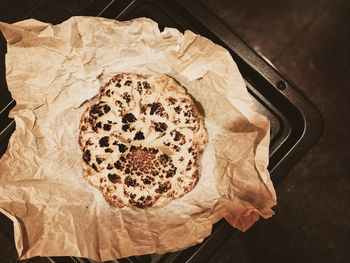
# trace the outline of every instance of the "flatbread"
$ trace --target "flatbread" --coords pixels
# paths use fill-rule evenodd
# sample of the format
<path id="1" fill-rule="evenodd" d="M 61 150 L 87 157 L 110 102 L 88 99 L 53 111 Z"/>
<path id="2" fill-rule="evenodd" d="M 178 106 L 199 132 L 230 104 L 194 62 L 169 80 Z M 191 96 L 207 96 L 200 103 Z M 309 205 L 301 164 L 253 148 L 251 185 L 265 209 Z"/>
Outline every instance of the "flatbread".
<path id="1" fill-rule="evenodd" d="M 82 114 L 80 126 L 79 142 L 82 152 L 82 164 L 84 172 L 84 177 L 101 191 L 105 199 L 112 205 L 117 207 L 134 206 L 141 208 L 163 206 L 172 200 L 183 196 L 195 187 L 200 177 L 200 158 L 207 144 L 207 135 L 202 118 L 191 97 L 186 93 L 186 89 L 170 77 L 163 75 L 157 75 L 147 76 L 136 74 L 121 73 L 116 75 L 105 84 L 100 90 L 98 101 L 86 109 Z"/>

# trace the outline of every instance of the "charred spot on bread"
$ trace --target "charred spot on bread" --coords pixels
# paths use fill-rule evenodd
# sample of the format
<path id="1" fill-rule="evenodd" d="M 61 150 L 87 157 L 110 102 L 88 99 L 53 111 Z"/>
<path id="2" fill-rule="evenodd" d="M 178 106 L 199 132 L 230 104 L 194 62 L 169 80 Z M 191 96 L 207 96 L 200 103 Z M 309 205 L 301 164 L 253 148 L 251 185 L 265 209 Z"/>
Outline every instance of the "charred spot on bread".
<path id="1" fill-rule="evenodd" d="M 99 146 L 102 147 L 108 147 L 109 145 L 109 137 L 107 136 L 103 136 L 99 141 Z"/>
<path id="2" fill-rule="evenodd" d="M 123 153 L 129 148 L 124 144 L 120 143 L 119 145 L 118 143 L 119 152 Z"/>
<path id="3" fill-rule="evenodd" d="M 123 168 L 122 164 L 119 160 L 114 163 L 114 167 L 119 170 L 121 170 Z"/>
<path id="4" fill-rule="evenodd" d="M 116 175 L 118 174 L 112 173 L 114 174 L 110 173 L 108 175 L 109 182 L 110 181 L 115 184 L 116 183 L 121 182 L 121 180 L 120 176 Z"/>
<path id="5" fill-rule="evenodd" d="M 128 81 L 125 81 L 124 85 L 126 86 L 130 86 L 132 83 L 132 81 L 130 80 L 126 80 Z"/>
<path id="6" fill-rule="evenodd" d="M 108 113 L 111 109 L 112 108 L 108 105 L 106 103 L 103 107 L 104 111 L 104 113 Z"/>
<path id="7" fill-rule="evenodd" d="M 129 130 L 130 126 L 129 124 L 126 124 L 122 125 L 122 129 L 125 133 L 126 132 Z"/>
<path id="8" fill-rule="evenodd" d="M 97 173 L 98 171 L 98 169 L 96 165 L 95 164 L 94 162 L 91 166 Z"/>
<path id="9" fill-rule="evenodd" d="M 157 102 L 155 102 L 149 105 L 151 107 L 150 114 L 152 115 L 156 113 L 160 113 L 160 112 L 164 111 L 164 109 L 161 103 Z"/>
<path id="10" fill-rule="evenodd" d="M 168 127 L 166 123 L 162 122 L 155 122 L 154 125 L 155 130 L 158 132 L 164 132 L 166 131 Z"/>
<path id="11" fill-rule="evenodd" d="M 106 159 L 101 157 L 96 157 L 96 161 L 98 164 L 102 164 L 100 163 L 104 162 L 102 161 Z"/>
<path id="12" fill-rule="evenodd" d="M 144 140 L 145 138 L 144 133 L 141 131 L 139 131 L 135 134 L 134 139 L 135 140 Z"/>
<path id="13" fill-rule="evenodd" d="M 174 107 L 175 112 L 178 114 L 180 114 L 182 109 L 181 108 L 180 106 L 175 106 L 177 107 Z"/>
<path id="14" fill-rule="evenodd" d="M 128 113 L 124 115 L 122 119 L 122 122 L 126 124 L 128 123 L 132 123 L 136 121 L 137 120 L 133 113 Z"/>
<path id="15" fill-rule="evenodd" d="M 90 150 L 85 150 L 83 154 L 83 159 L 88 165 L 91 160 L 91 154 Z"/>
<path id="16" fill-rule="evenodd" d="M 110 131 L 112 126 L 113 125 L 106 123 L 108 124 L 105 124 L 103 125 L 103 129 L 106 131 Z"/>
<path id="17" fill-rule="evenodd" d="M 155 191 L 158 193 L 164 193 L 168 191 L 170 188 L 171 190 L 171 185 L 170 181 L 167 181 L 163 183 L 159 183 L 158 187 Z"/>
<path id="18" fill-rule="evenodd" d="M 124 182 L 126 186 L 131 187 L 137 186 L 136 185 L 136 179 L 133 179 L 129 176 L 126 177 Z"/>
<path id="19" fill-rule="evenodd" d="M 107 153 L 113 153 L 114 151 L 114 150 L 110 148 L 106 148 L 105 151 Z"/>
<path id="20" fill-rule="evenodd" d="M 131 95 L 127 92 L 125 92 L 122 97 L 126 102 L 126 103 L 130 103 L 131 99 Z"/>

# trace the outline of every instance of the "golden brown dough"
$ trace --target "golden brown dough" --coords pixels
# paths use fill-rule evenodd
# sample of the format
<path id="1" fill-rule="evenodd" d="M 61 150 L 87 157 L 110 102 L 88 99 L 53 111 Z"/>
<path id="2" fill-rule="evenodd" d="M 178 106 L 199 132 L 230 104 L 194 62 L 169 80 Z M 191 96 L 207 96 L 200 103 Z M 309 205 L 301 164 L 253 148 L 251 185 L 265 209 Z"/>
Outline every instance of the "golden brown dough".
<path id="1" fill-rule="evenodd" d="M 147 76 L 136 74 L 121 73 L 116 75 L 101 88 L 98 101 L 86 109 L 82 115 L 80 126 L 79 142 L 82 152 L 82 162 L 85 178 L 102 192 L 106 200 L 113 206 L 120 207 L 127 205 L 135 206 L 140 208 L 165 205 L 175 198 L 179 198 L 193 189 L 199 180 L 200 168 L 200 158 L 207 144 L 207 134 L 201 117 L 194 103 L 184 88 L 171 78 L 165 75 Z"/>

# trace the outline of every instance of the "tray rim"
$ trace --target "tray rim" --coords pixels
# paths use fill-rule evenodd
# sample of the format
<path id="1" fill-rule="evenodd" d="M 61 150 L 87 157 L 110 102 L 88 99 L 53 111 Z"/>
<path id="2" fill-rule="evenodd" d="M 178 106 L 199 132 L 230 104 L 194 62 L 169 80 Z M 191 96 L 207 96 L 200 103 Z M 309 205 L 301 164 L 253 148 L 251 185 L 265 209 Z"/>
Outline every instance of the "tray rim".
<path id="1" fill-rule="evenodd" d="M 293 167 L 302 157 L 319 139 L 322 135 L 324 124 L 321 114 L 317 107 L 286 77 L 276 68 L 256 52 L 246 43 L 241 39 L 221 21 L 199 0 L 188 1 L 184 0 L 175 0 L 179 4 L 189 12 L 209 30 L 215 33 L 220 40 L 230 47 L 235 46 L 234 52 L 240 57 L 253 69 L 257 72 L 276 89 L 279 94 L 291 102 L 300 113 L 304 121 L 305 125 L 301 136 L 274 168 L 270 170 L 270 174 L 281 173 L 285 173 Z M 287 87 L 282 90 L 277 87 L 281 81 Z M 156 2 L 154 0 L 147 1 Z"/>
<path id="2" fill-rule="evenodd" d="M 262 76 L 283 96 L 294 105 L 300 112 L 305 124 L 301 137 L 297 140 L 296 144 L 292 146 L 283 158 L 278 162 L 274 168 L 270 170 L 270 174 L 279 174 L 288 172 L 319 139 L 322 135 L 324 123 L 321 114 L 315 105 L 299 90 L 271 64 L 257 53 L 251 48 L 221 21 L 206 7 L 198 0 L 191 1 L 181 0 L 175 0 L 174 3 L 166 3 L 169 6 L 177 4 L 189 12 L 209 30 L 214 33 L 228 46 L 232 46 L 233 42 L 236 48 L 235 51 L 247 64 Z M 228 224 L 221 224 L 214 233 L 204 240 L 189 258 L 186 258 L 186 262 L 199 259 L 198 258 L 203 257 L 202 252 L 204 247 L 208 247 L 212 242 L 217 242 L 218 233 L 224 234 L 227 239 L 228 235 L 226 232 L 228 228 Z M 99 16 L 114 4 L 119 4 L 117 0 L 102 1 L 94 0 L 86 10 L 90 10 Z M 129 0 L 129 4 L 125 7 L 119 15 L 135 3 L 146 2 L 152 2 L 158 4 L 166 0 L 143 0 L 139 1 L 133 0 Z M 281 81 L 287 85 L 284 90 L 277 89 L 277 84 Z M 180 254 L 175 260 L 176 262 L 182 258 Z M 3 133 L 10 125 L 0 132 Z M 100 12 L 95 9 L 101 8 Z M 205 254 L 209 253 L 206 250 Z M 223 243 L 225 241 L 219 240 Z"/>

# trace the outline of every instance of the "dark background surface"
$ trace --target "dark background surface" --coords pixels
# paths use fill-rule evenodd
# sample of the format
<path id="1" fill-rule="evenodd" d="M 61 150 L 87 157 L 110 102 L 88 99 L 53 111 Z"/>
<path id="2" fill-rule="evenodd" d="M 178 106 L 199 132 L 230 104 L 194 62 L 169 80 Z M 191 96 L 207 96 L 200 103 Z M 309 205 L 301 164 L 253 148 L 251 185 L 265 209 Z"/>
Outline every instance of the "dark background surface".
<path id="1" fill-rule="evenodd" d="M 268 220 L 260 220 L 255 226 L 245 233 L 234 232 L 231 238 L 207 262 L 350 262 L 350 150 L 348 149 L 350 133 L 350 86 L 347 81 L 350 74 L 350 0 L 317 0 L 313 1 L 295 0 L 269 0 L 265 1 L 251 0 L 202 0 L 225 24 L 250 46 L 276 66 L 278 70 L 308 97 L 319 108 L 325 123 L 323 134 L 318 142 L 302 159 L 277 188 L 278 198 L 278 205 L 275 209 L 276 215 Z M 0 0 L 0 21 L 13 22 L 28 18 L 34 18 L 53 23 L 59 23 L 73 15 L 79 15 L 93 0 Z M 17 262 L 17 255 L 13 240 L 9 240 L 5 233 L 0 232 L 0 262 Z M 3 42 L 0 46 L 0 52 L 4 51 Z"/>

